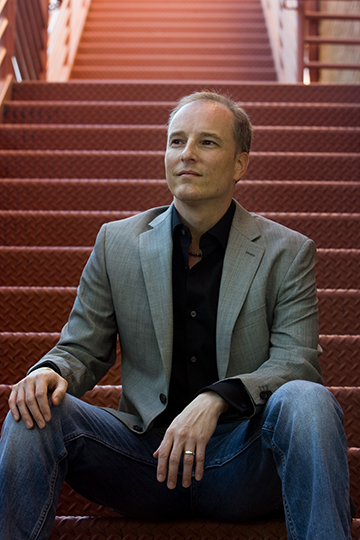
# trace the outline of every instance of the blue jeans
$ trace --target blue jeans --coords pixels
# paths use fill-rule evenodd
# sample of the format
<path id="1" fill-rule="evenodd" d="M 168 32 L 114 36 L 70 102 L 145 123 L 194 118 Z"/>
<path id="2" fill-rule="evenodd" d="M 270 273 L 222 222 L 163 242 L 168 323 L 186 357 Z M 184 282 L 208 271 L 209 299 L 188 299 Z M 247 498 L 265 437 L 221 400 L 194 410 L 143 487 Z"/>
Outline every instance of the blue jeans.
<path id="1" fill-rule="evenodd" d="M 27 429 L 23 422 L 16 423 L 9 414 L 4 424 L 0 444 L 0 540 L 45 540 L 50 536 L 61 486 L 64 479 L 76 490 L 90 499 L 113 508 L 121 514 L 139 519 L 164 520 L 199 518 L 238 521 L 264 516 L 283 505 L 289 540 L 350 540 L 349 486 L 346 437 L 343 430 L 341 408 L 330 392 L 320 385 L 304 381 L 294 381 L 285 384 L 272 395 L 262 413 L 251 420 L 227 424 L 219 424 L 207 447 L 204 478 L 198 483 L 193 479 L 190 489 L 182 488 L 180 480 L 174 491 L 156 481 L 156 460 L 151 456 L 163 438 L 164 430 L 154 428 L 144 435 L 136 435 L 109 413 L 68 395 L 60 405 L 52 409 L 52 419 L 45 429 Z"/>

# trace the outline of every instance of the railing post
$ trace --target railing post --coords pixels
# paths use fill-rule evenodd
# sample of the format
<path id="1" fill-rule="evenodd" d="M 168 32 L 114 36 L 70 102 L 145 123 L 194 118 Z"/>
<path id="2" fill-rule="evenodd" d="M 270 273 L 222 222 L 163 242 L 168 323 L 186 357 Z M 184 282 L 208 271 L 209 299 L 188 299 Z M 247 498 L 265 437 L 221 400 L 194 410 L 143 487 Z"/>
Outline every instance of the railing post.
<path id="1" fill-rule="evenodd" d="M 2 65 L 0 67 L 0 77 L 3 78 L 9 74 L 13 75 L 14 73 L 12 62 L 12 58 L 15 52 L 15 28 L 16 20 L 17 0 L 8 0 L 5 6 L 3 11 L 3 15 L 4 21 L 7 21 L 7 26 L 3 36 L 1 40 L 1 44 L 6 50 L 6 54 L 3 61 Z"/>
<path id="2" fill-rule="evenodd" d="M 298 39 L 297 62 L 297 82 L 303 82 L 304 78 L 304 43 L 305 21 L 305 0 L 298 0 Z"/>

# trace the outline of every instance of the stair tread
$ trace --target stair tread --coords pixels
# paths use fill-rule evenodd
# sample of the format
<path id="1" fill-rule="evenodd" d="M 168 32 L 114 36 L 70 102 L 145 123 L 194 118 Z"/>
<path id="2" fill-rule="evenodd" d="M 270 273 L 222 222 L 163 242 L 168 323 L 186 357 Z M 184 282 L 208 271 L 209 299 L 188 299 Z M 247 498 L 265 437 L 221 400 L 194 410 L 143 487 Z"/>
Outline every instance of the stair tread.
<path id="1" fill-rule="evenodd" d="M 131 100 L 157 101 L 164 100 L 174 102 L 189 93 L 200 90 L 204 87 L 197 82 L 187 83 L 177 81 L 171 83 L 163 81 L 162 82 L 116 81 L 107 82 L 101 81 L 78 81 L 46 83 L 39 81 L 15 83 L 13 89 L 13 102 L 29 99 L 33 101 L 41 99 L 106 101 Z M 243 103 L 247 101 L 256 102 L 267 102 L 340 103 L 360 103 L 360 94 L 358 85 L 325 85 L 282 84 L 258 82 L 248 83 L 228 82 L 221 84 L 215 82 L 212 86 L 215 91 L 222 91 L 229 95 L 235 100 Z M 213 45 L 216 50 L 220 50 L 218 45 Z M 182 46 L 186 48 L 186 43 Z"/>

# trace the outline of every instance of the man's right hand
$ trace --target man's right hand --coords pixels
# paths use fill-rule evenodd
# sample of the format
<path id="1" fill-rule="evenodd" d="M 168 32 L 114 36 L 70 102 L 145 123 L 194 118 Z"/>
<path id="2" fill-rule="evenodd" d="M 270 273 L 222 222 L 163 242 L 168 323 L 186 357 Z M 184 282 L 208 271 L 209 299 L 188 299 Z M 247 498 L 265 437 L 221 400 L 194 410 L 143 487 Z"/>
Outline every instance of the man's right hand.
<path id="1" fill-rule="evenodd" d="M 44 428 L 46 424 L 51 418 L 48 393 L 51 392 L 51 402 L 55 407 L 64 399 L 68 385 L 67 381 L 53 370 L 48 368 L 39 368 L 32 372 L 13 387 L 8 401 L 11 413 L 15 421 L 19 421 L 22 418 L 27 428 L 32 430 L 35 421 L 40 429 Z"/>

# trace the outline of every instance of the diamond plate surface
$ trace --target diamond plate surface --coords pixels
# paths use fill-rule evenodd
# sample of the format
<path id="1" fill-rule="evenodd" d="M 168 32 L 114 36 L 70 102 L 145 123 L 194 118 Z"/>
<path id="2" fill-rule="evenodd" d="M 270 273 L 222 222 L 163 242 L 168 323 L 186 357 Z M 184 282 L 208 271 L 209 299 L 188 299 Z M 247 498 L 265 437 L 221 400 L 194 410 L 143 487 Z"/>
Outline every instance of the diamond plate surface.
<path id="1" fill-rule="evenodd" d="M 1 379 L 1 384 L 13 384 L 17 382 L 25 376 L 28 370 L 50 350 L 55 346 L 60 336 L 60 333 L 30 332 L 0 332 Z M 102 385 L 117 385 L 121 384 L 121 357 L 119 344 L 117 344 L 117 358 L 115 364 L 99 382 Z"/>
<path id="2" fill-rule="evenodd" d="M 320 344 L 324 352 L 320 357 L 320 363 L 323 373 L 325 385 L 333 386 L 356 386 L 360 387 L 360 372 L 359 368 L 360 348 L 360 335 L 320 335 Z"/>
<path id="3" fill-rule="evenodd" d="M 172 197 L 165 180 L 133 179 L 45 179 L 25 178 L 27 179 L 0 179 L 0 209 L 16 211 L 26 210 L 107 211 L 141 211 L 156 206 L 171 204 Z M 234 197 L 248 210 L 254 212 L 311 213 L 355 213 L 359 210 L 360 190 L 360 182 L 310 181 L 242 180 L 235 188 Z"/>
<path id="4" fill-rule="evenodd" d="M 166 125 L 171 109 L 176 105 L 176 101 L 160 102 L 137 102 L 133 100 L 128 102 L 124 101 L 112 102 L 99 102 L 95 104 L 86 102 L 70 103 L 62 101 L 54 102 L 36 102 L 16 101 L 7 102 L 4 114 L 4 123 L 43 124 L 58 124 L 61 117 L 61 124 L 143 124 Z M 253 125 L 270 126 L 328 126 L 359 127 L 360 121 L 360 105 L 353 103 L 345 104 L 333 103 L 310 104 L 296 103 L 272 103 L 266 102 L 260 103 L 239 101 L 239 103 L 246 111 L 250 118 Z"/>
<path id="5" fill-rule="evenodd" d="M 92 81 L 64 83 L 47 83 L 39 82 L 32 82 L 14 83 L 12 100 L 21 101 L 83 101 L 176 101 L 185 95 L 204 89 L 204 83 L 188 82 L 156 82 L 148 83 L 139 81 L 115 82 L 96 82 Z M 279 103 L 283 102 L 322 103 L 360 103 L 360 98 L 358 85 L 323 85 L 283 84 L 279 85 L 259 83 L 255 84 L 243 83 L 215 83 L 210 86 L 216 91 L 221 91 L 239 102 L 272 102 Z"/>
<path id="6" fill-rule="evenodd" d="M 107 222 L 127 218 L 136 212 L 94 211 L 90 212 L 80 211 L 0 211 L 0 246 L 93 246 L 98 232 L 102 224 Z M 360 214 L 336 214 L 261 212 L 261 214 L 290 228 L 298 231 L 313 239 L 318 248 L 330 249 L 359 249 Z"/>
<path id="7" fill-rule="evenodd" d="M 109 125 L 105 126 L 93 125 L 59 125 L 55 126 L 39 125 L 32 125 L 2 124 L 0 128 L 0 149 L 19 150 L 164 150 L 166 143 L 166 127 L 161 125 Z M 335 148 L 337 153 L 353 153 L 358 151 L 360 128 L 338 127 L 309 127 L 299 126 L 295 127 L 287 126 L 254 126 L 254 138 L 252 146 L 252 151 L 289 152 L 333 152 Z"/>

